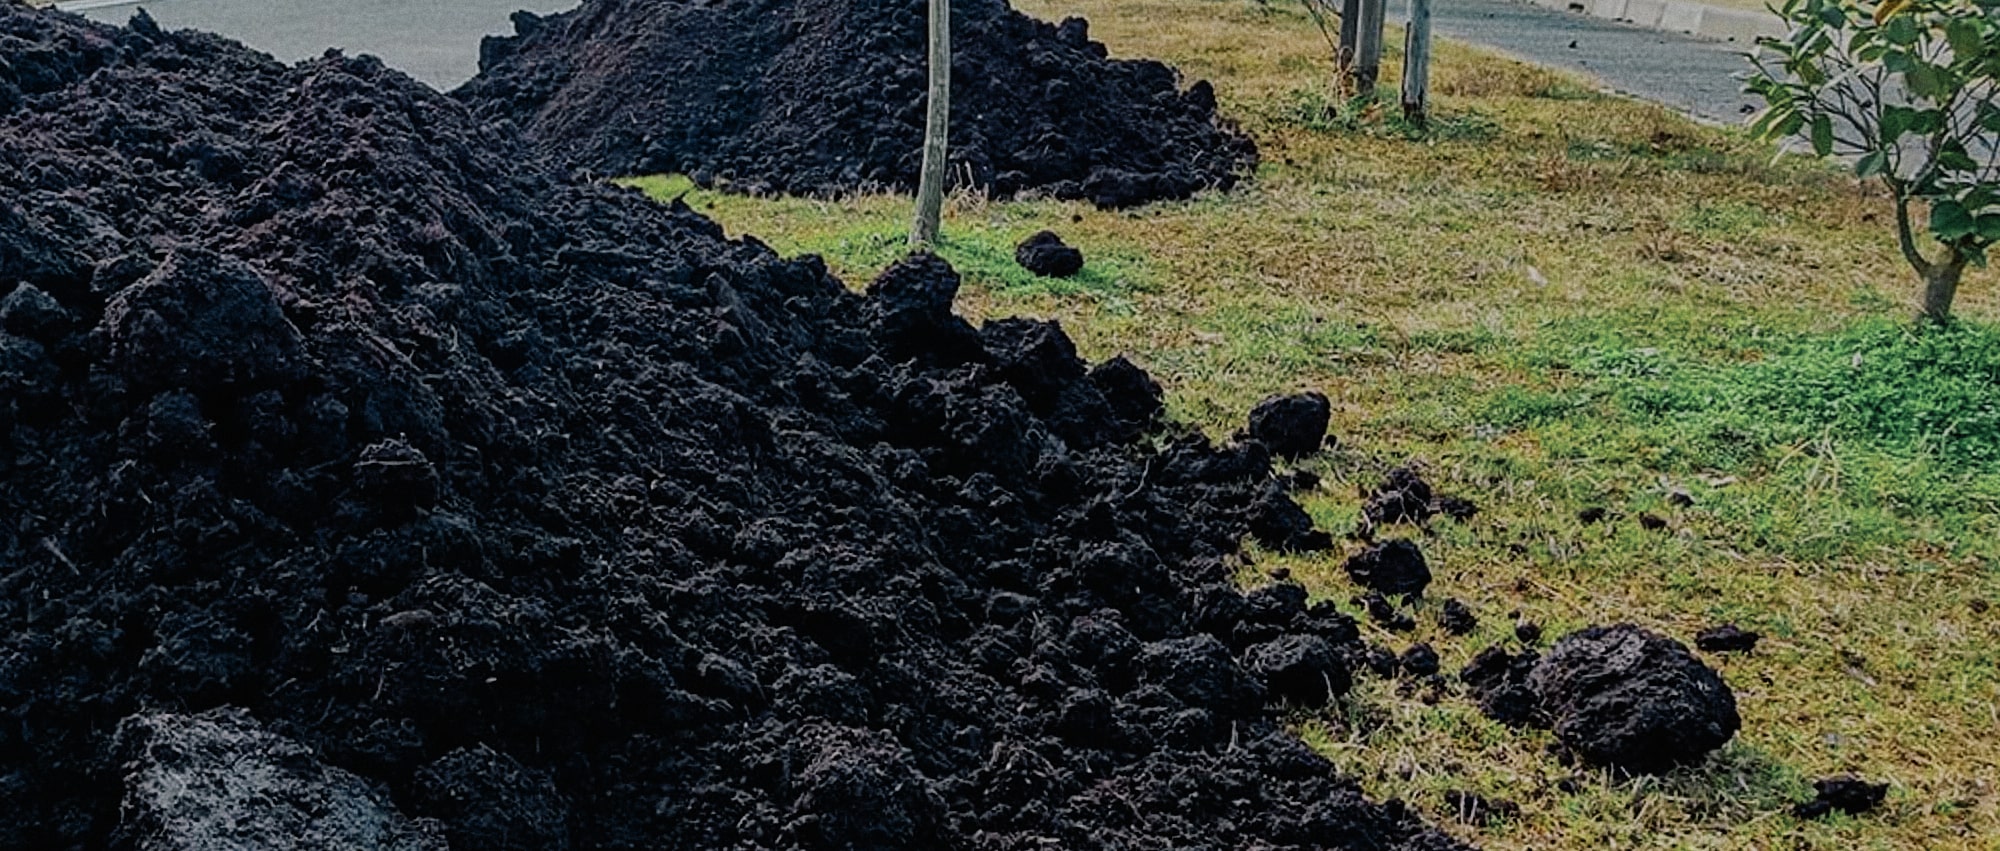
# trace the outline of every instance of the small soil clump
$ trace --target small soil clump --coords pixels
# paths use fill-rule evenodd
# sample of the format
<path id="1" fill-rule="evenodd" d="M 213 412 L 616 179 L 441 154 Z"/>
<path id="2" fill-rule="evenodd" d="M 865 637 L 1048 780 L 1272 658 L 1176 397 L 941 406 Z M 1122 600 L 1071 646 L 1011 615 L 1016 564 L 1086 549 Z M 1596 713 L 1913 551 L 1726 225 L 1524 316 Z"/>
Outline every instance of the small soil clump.
<path id="1" fill-rule="evenodd" d="M 1079 249 L 1064 244 L 1058 235 L 1050 231 L 1045 230 L 1036 233 L 1017 245 L 1015 251 L 1016 263 L 1035 275 L 1043 277 L 1068 278 L 1078 273 L 1084 265 L 1084 257 Z"/>
<path id="2" fill-rule="evenodd" d="M 1743 630 L 1733 624 L 1725 624 L 1703 630 L 1694 637 L 1697 649 L 1707 652 L 1750 652 L 1755 648 L 1761 637 L 1757 632 Z"/>
<path id="3" fill-rule="evenodd" d="M 1719 676 L 1677 642 L 1630 624 L 1586 629 L 1564 637 L 1534 665 L 1526 685 L 1535 693 L 1540 713 L 1549 720 L 1560 743 L 1590 764 L 1638 773 L 1658 773 L 1698 761 L 1730 739 L 1741 726 L 1733 694 Z"/>
<path id="4" fill-rule="evenodd" d="M 1345 570 L 1355 583 L 1385 595 L 1421 596 L 1432 578 L 1426 561 L 1419 547 L 1409 539 L 1396 539 L 1368 545 L 1345 562 Z"/>
<path id="5" fill-rule="evenodd" d="M 513 120 L 547 162 L 601 174 L 684 173 L 702 185 L 747 192 L 828 195 L 866 189 L 914 190 L 921 163 L 927 73 L 923 0 L 588 0 L 575 10 L 543 17 L 517 12 L 514 36 L 489 38 L 481 47 L 480 73 L 454 94 L 487 118 Z M 1001 0 L 962 0 L 954 5 L 952 117 L 949 171 L 962 187 L 1004 198 L 1029 190 L 1114 208 L 1187 197 L 1206 189 L 1230 189 L 1258 160 L 1253 142 L 1217 113 L 1214 89 L 1204 81 L 1183 88 L 1175 69 L 1149 60 L 1112 60 L 1079 18 L 1051 24 L 1021 15 Z"/>
<path id="6" fill-rule="evenodd" d="M 1351 685 L 1351 674 L 1330 643 L 1319 636 L 1294 634 L 1252 647 L 1245 654 L 1245 666 L 1262 679 L 1272 700 L 1307 707 L 1319 707 L 1346 693 Z"/>
<path id="7" fill-rule="evenodd" d="M 1422 524 L 1436 512 L 1433 506 L 1434 495 L 1431 487 L 1414 466 L 1406 464 L 1392 469 L 1387 475 L 1384 482 L 1369 495 L 1363 507 L 1364 515 L 1375 524 L 1404 523 Z"/>
<path id="8" fill-rule="evenodd" d="M 1821 818 L 1835 811 L 1856 815 L 1871 811 L 1885 800 L 1888 784 L 1873 784 L 1854 776 L 1840 776 L 1814 781 L 1815 797 L 1794 806 L 1794 813 L 1798 818 L 1807 819 Z"/>
<path id="9" fill-rule="evenodd" d="M 1456 598 L 1448 598 L 1443 603 L 1437 617 L 1438 626 L 1449 635 L 1462 636 L 1471 633 L 1477 626 L 1477 617 L 1469 606 Z"/>
<path id="10" fill-rule="evenodd" d="M 1477 654 L 1460 673 L 1460 679 L 1469 687 L 1483 714 L 1501 723 L 1519 727 L 1538 726 L 1540 719 L 1537 697 L 1528 685 L 1528 677 L 1539 657 L 1533 651 L 1510 655 L 1501 646 L 1493 646 Z"/>
<path id="11" fill-rule="evenodd" d="M 1522 644 L 1532 646 L 1538 644 L 1543 636 L 1543 631 L 1541 626 L 1535 622 L 1523 619 L 1516 622 L 1514 629 L 1514 635 Z"/>
<path id="12" fill-rule="evenodd" d="M 1411 676 L 1422 677 L 1436 674 L 1440 668 L 1440 658 L 1434 649 L 1427 643 L 1417 643 L 1408 648 L 1400 658 L 1399 665 L 1402 672 Z"/>
<path id="13" fill-rule="evenodd" d="M 1268 397 L 1255 405 L 1249 415 L 1246 435 L 1267 447 L 1273 454 L 1287 458 L 1298 458 L 1316 451 L 1324 440 L 1330 419 L 1330 403 L 1323 394 L 1311 391 L 1293 395 Z"/>

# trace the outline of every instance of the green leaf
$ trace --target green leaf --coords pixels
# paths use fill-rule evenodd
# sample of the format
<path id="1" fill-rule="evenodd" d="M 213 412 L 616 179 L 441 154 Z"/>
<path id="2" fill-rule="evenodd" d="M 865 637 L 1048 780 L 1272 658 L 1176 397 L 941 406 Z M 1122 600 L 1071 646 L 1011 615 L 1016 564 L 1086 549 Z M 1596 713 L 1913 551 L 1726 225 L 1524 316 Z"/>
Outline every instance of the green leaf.
<path id="1" fill-rule="evenodd" d="M 1908 132 L 1920 135 L 1929 135 L 1944 126 L 1944 113 L 1938 109 L 1927 109 L 1915 112 L 1914 117 L 1909 128 Z"/>
<path id="2" fill-rule="evenodd" d="M 1943 101 L 1947 95 L 1944 72 L 1935 66 L 1919 61 L 1914 63 L 1903 75 L 1910 92 L 1918 97 L 1934 101 Z"/>
<path id="3" fill-rule="evenodd" d="M 1864 179 L 1882 174 L 1886 169 L 1886 151 L 1878 149 L 1863 155 L 1856 161 L 1855 172 L 1857 177 Z"/>
<path id="4" fill-rule="evenodd" d="M 1982 102 L 1979 106 L 1977 122 L 1981 128 L 1990 132 L 2000 133 L 2000 106 Z"/>
<path id="5" fill-rule="evenodd" d="M 1832 149 L 1833 141 L 1833 130 L 1830 116 L 1824 113 L 1812 116 L 1810 138 L 1815 154 L 1822 157 L 1829 155 Z"/>
<path id="6" fill-rule="evenodd" d="M 1933 237 L 1942 242 L 1954 242 L 1975 232 L 1977 225 L 1975 219 L 1957 200 L 1942 199 L 1934 202 L 1931 208 L 1928 228 Z"/>
<path id="7" fill-rule="evenodd" d="M 1901 136 L 1910 131 L 1917 122 L 1917 111 L 1909 107 L 1894 105 L 1889 105 L 1884 107 L 1878 121 L 1878 141 L 1885 146 L 1894 145 Z"/>
<path id="8" fill-rule="evenodd" d="M 1883 35 L 1890 43 L 1907 47 L 1915 44 L 1919 39 L 1921 31 L 1914 19 L 1909 15 L 1892 17 L 1883 27 Z M 1878 11 L 1878 22 L 1881 17 Z"/>
<path id="9" fill-rule="evenodd" d="M 1874 13 L 1874 20 L 1877 25 L 1881 25 L 1896 13 L 1910 4 L 1910 0 L 1884 0 L 1876 9 Z"/>
<path id="10" fill-rule="evenodd" d="M 1980 240 L 1989 243 L 2000 241 L 2000 214 L 1978 215 L 1975 220 L 1975 231 Z"/>
<path id="11" fill-rule="evenodd" d="M 1980 165 L 1967 151 L 1962 143 L 1952 140 L 1941 146 L 1937 155 L 1937 163 L 1943 170 L 1957 172 L 1970 172 L 1979 170 Z"/>
<path id="12" fill-rule="evenodd" d="M 1960 61 L 1975 59 L 1983 53 L 1984 47 L 1979 26 L 1975 21 L 1965 18 L 1951 18 L 1945 25 L 1946 37 L 1955 58 Z"/>

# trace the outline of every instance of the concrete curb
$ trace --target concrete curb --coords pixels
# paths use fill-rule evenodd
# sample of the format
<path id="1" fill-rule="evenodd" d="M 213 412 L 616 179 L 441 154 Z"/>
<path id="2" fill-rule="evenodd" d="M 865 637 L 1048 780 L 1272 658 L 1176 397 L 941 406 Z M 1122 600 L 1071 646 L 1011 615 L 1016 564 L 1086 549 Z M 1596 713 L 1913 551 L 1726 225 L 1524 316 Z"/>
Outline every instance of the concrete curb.
<path id="1" fill-rule="evenodd" d="M 1633 24 L 1644 28 L 1681 33 L 1710 40 L 1738 43 L 1748 47 L 1759 37 L 1784 37 L 1789 29 L 1782 19 L 1767 11 L 1754 11 L 1710 5 L 1688 0 L 1527 0 L 1535 5 Z"/>

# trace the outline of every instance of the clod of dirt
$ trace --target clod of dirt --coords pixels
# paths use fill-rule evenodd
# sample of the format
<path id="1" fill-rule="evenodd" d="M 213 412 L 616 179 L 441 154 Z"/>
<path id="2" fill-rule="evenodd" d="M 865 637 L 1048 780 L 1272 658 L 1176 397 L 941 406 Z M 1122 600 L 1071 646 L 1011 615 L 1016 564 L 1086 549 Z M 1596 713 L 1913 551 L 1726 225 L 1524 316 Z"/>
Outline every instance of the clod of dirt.
<path id="1" fill-rule="evenodd" d="M 1510 655 L 1501 646 L 1493 646 L 1477 654 L 1460 673 L 1459 678 L 1469 687 L 1483 714 L 1499 722 L 1515 726 L 1538 726 L 1540 722 L 1538 699 L 1528 685 L 1528 677 L 1539 658 L 1533 651 Z"/>
<path id="2" fill-rule="evenodd" d="M 116 765 L 123 766 L 125 794 L 118 846 L 144 851 L 203 851 L 220 847 L 305 851 L 346 848 L 392 851 L 443 851 L 449 846 L 434 824 L 402 817 L 382 792 L 351 772 L 323 764 L 310 748 L 270 732 L 242 709 L 223 707 L 192 715 L 164 713 L 136 714 L 119 723 L 112 745 Z"/>
<path id="3" fill-rule="evenodd" d="M 1638 521 L 1642 528 L 1648 531 L 1662 531 L 1668 528 L 1669 523 L 1666 519 L 1650 513 L 1640 513 Z"/>
<path id="4" fill-rule="evenodd" d="M 1159 416 L 1158 385 L 1118 359 L 1091 369 L 1055 323 L 995 319 L 976 329 L 951 311 L 959 277 L 937 257 L 914 256 L 857 294 L 812 258 L 788 260 L 681 207 L 536 170 L 518 136 L 371 59 L 330 55 L 290 67 L 211 35 L 162 31 L 142 15 L 124 30 L 3 2 L 0 6 L 0 441 L 0 708 L 0 848 L 106 848 L 170 834 L 168 797 L 186 792 L 188 811 L 242 817 L 189 829 L 286 849 L 329 812 L 354 814 L 330 848 L 438 847 L 416 833 L 435 822 L 461 846 L 561 848 L 1093 847 L 1460 848 L 1395 808 L 1374 805 L 1282 727 L 1244 658 L 1252 646 L 1319 638 L 1343 660 L 1365 653 L 1353 623 L 1287 589 L 1246 596 L 1231 581 L 1246 533 L 1312 544 L 1310 521 L 1272 477 L 1268 452 L 1188 435 L 1159 447 L 1137 439 Z M 673 7 L 761 33 L 789 25 L 784 3 Z M 693 31 L 660 36 L 712 48 Z"/>
<path id="5" fill-rule="evenodd" d="M 1759 633 L 1743 630 L 1732 624 L 1725 624 L 1703 630 L 1695 636 L 1695 644 L 1698 649 L 1707 652 L 1749 652 L 1753 650 L 1761 637 Z"/>
<path id="6" fill-rule="evenodd" d="M 926 90 L 925 13 L 919 0 L 728 0 L 713 4 L 667 0 L 588 0 L 577 9 L 545 17 L 515 14 L 516 36 L 490 38 L 481 45 L 481 73 L 454 94 L 485 117 L 517 123 L 544 160 L 601 174 L 684 172 L 703 185 L 754 193 L 835 194 L 861 189 L 915 189 L 920 165 Z M 1217 114 L 1214 90 L 1204 81 L 1182 90 L 1176 71 L 1155 61 L 1110 59 L 1079 18 L 1052 25 L 1021 15 L 1001 0 L 966 0 L 953 6 L 953 91 L 949 173 L 966 188 L 1005 198 L 1029 190 L 1113 208 L 1186 197 L 1208 188 L 1229 189 L 1257 163 L 1254 143 Z"/>
<path id="7" fill-rule="evenodd" d="M 1469 606 L 1455 598 L 1448 598 L 1443 603 L 1437 617 L 1438 626 L 1449 635 L 1462 636 L 1471 633 L 1477 626 L 1477 617 Z"/>
<path id="8" fill-rule="evenodd" d="M 1063 278 L 1074 276 L 1084 266 L 1084 258 L 1080 250 L 1063 243 L 1059 236 L 1050 231 L 1045 230 L 1036 233 L 1016 245 L 1015 258 L 1020 266 L 1037 276 Z"/>
<path id="9" fill-rule="evenodd" d="M 1408 648 L 1399 659 L 1399 668 L 1405 673 L 1412 676 L 1423 677 L 1436 674 L 1440 668 L 1440 659 L 1434 649 L 1427 643 L 1417 643 Z"/>
<path id="10" fill-rule="evenodd" d="M 1364 503 L 1363 512 L 1368 519 L 1377 524 L 1402 523 L 1424 523 L 1436 512 L 1433 506 L 1434 494 L 1432 488 L 1413 465 L 1406 464 L 1393 469 L 1385 476 L 1385 481 L 1370 494 Z"/>
<path id="11" fill-rule="evenodd" d="M 1298 394 L 1267 397 L 1253 406 L 1248 419 L 1247 436 L 1263 444 L 1274 454 L 1286 458 L 1297 458 L 1314 452 L 1322 445 L 1330 419 L 1330 403 L 1323 394 L 1313 391 Z"/>
<path id="12" fill-rule="evenodd" d="M 1086 377 L 1103 397 L 1122 427 L 1135 434 L 1145 431 L 1156 423 L 1164 411 L 1164 390 L 1149 374 L 1121 354 L 1091 368 Z"/>
<path id="13" fill-rule="evenodd" d="M 1372 591 L 1354 600 L 1356 604 L 1362 607 L 1370 620 L 1383 627 L 1392 631 L 1411 631 L 1415 629 L 1416 623 L 1413 617 L 1399 610 L 1382 593 Z"/>
<path id="14" fill-rule="evenodd" d="M 482 744 L 455 750 L 419 769 L 412 783 L 415 805 L 442 824 L 451 847 L 490 849 L 497 851 L 562 851 L 571 847 L 566 820 L 567 809 L 550 777 Z"/>
<path id="15" fill-rule="evenodd" d="M 1608 512 L 1606 508 L 1599 506 L 1590 506 L 1578 511 L 1576 517 L 1579 522 L 1586 525 L 1598 523 L 1606 519 Z"/>
<path id="16" fill-rule="evenodd" d="M 1395 539 L 1369 545 L 1349 558 L 1345 564 L 1345 570 L 1356 583 L 1385 595 L 1421 596 L 1432 579 L 1426 560 L 1417 545 L 1408 539 Z"/>
<path id="17" fill-rule="evenodd" d="M 1244 655 L 1244 664 L 1253 673 L 1261 677 L 1271 698 L 1285 703 L 1308 707 L 1320 707 L 1347 692 L 1351 685 L 1351 674 L 1330 643 L 1318 636 L 1293 634 L 1252 647 Z"/>
<path id="18" fill-rule="evenodd" d="M 1888 788 L 1887 784 L 1873 784 L 1854 776 L 1839 776 L 1814 781 L 1815 797 L 1795 806 L 1793 811 L 1796 817 L 1803 819 L 1821 818 L 1837 810 L 1854 816 L 1871 811 L 1883 802 Z"/>
<path id="19" fill-rule="evenodd" d="M 1526 684 L 1536 695 L 1540 712 L 1548 718 L 1559 741 L 1589 764 L 1637 773 L 1658 773 L 1698 761 L 1728 741 L 1741 726 L 1732 692 L 1719 676 L 1677 642 L 1629 624 L 1594 627 L 1563 637 L 1534 666 Z"/>
<path id="20" fill-rule="evenodd" d="M 376 443 L 363 449 L 354 467 L 353 478 L 357 489 L 364 498 L 376 504 L 388 513 L 400 516 L 434 506 L 439 499 L 441 483 L 438 472 L 421 451 L 399 436 Z"/>
<path id="21" fill-rule="evenodd" d="M 1450 817 L 1459 823 L 1482 828 L 1490 826 L 1493 822 L 1518 817 L 1519 805 L 1511 801 L 1487 797 L 1469 791 L 1449 790 L 1444 795 L 1446 810 Z"/>
<path id="22" fill-rule="evenodd" d="M 1462 497 L 1449 495 L 1440 495 L 1433 501 L 1436 512 L 1457 521 L 1463 522 L 1468 521 L 1478 514 L 1478 506 L 1470 500 Z"/>
<path id="23" fill-rule="evenodd" d="M 1532 646 L 1540 642 L 1543 635 L 1543 631 L 1540 625 L 1532 621 L 1526 620 L 1518 620 L 1513 631 L 1517 639 L 1524 644 Z"/>
<path id="24" fill-rule="evenodd" d="M 1359 661 L 1376 676 L 1383 679 L 1390 679 L 1396 677 L 1400 668 L 1400 659 L 1396 653 L 1388 647 L 1378 644 L 1368 644 L 1359 655 Z"/>

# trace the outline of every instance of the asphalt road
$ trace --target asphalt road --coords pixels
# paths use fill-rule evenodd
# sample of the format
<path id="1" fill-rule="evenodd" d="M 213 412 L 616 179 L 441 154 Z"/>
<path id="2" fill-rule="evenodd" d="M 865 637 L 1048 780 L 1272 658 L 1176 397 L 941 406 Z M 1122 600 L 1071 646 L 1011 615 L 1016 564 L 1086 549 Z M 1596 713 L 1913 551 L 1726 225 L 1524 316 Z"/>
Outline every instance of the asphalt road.
<path id="1" fill-rule="evenodd" d="M 1711 122 L 1740 124 L 1763 105 L 1761 99 L 1743 93 L 1735 76 L 1750 70 L 1744 55 L 1751 46 L 1702 40 L 1510 0 L 1435 0 L 1433 4 L 1433 32 L 1439 36 L 1492 48 L 1525 61 L 1589 74 L 1606 88 L 1673 107 Z M 1407 0 L 1389 0 L 1387 19 L 1400 24 L 1407 19 Z"/>
<path id="2" fill-rule="evenodd" d="M 142 5 L 162 27 L 203 29 L 225 35 L 288 62 L 314 57 L 336 46 L 351 54 L 371 54 L 423 81 L 441 89 L 451 89 L 476 75 L 480 39 L 487 34 L 512 34 L 509 15 L 518 8 L 545 14 L 574 7 L 578 0 L 149 0 L 142 2 L 59 4 L 98 21 L 122 24 Z"/>

